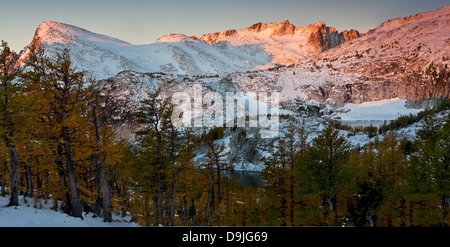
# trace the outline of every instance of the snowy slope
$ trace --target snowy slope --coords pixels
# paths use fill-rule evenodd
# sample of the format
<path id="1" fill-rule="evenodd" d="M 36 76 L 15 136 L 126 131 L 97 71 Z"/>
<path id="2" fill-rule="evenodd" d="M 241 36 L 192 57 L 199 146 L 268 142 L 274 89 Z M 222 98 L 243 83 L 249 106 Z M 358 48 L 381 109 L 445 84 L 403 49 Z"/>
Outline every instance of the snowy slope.
<path id="1" fill-rule="evenodd" d="M 450 97 L 450 73 L 448 67 L 450 60 L 450 5 L 437 10 L 388 21 L 357 38 L 308 58 L 294 65 L 286 66 L 251 72 L 234 74 L 232 80 L 247 91 L 267 91 L 276 90 L 282 94 L 282 100 L 288 101 L 297 99 L 308 101 L 328 102 L 340 105 L 395 98 L 418 100 L 423 98 L 438 97 Z"/>
<path id="2" fill-rule="evenodd" d="M 333 49 L 320 54 L 313 59 L 319 60 L 327 58 L 333 66 L 333 68 L 342 70 L 348 73 L 356 73 L 368 75 L 389 75 L 394 76 L 389 68 L 392 62 L 396 62 L 396 66 L 400 67 L 405 74 L 410 73 L 416 70 L 423 69 L 431 62 L 449 64 L 441 58 L 450 56 L 450 5 L 436 10 L 387 21 L 374 29 L 367 32 L 361 37 L 341 45 L 338 49 Z M 381 66 L 387 66 L 384 70 Z M 357 52 L 360 56 L 356 56 Z"/>
<path id="3" fill-rule="evenodd" d="M 104 79 L 115 75 L 124 70 L 129 70 L 141 72 L 162 72 L 178 74 L 221 74 L 233 72 L 250 70 L 257 66 L 271 64 L 270 58 L 257 46 L 249 46 L 235 47 L 225 43 L 217 45 L 210 45 L 204 42 L 181 35 L 169 35 L 161 38 L 152 44 L 144 45 L 135 45 L 107 36 L 90 32 L 90 31 L 67 24 L 45 21 L 37 29 L 32 44 L 39 46 L 43 45 L 50 56 L 66 48 L 70 48 L 72 61 L 77 68 L 86 70 L 98 79 Z M 25 59 L 27 52 L 21 52 L 21 61 Z"/>
<path id="4" fill-rule="evenodd" d="M 20 206 L 14 207 L 2 207 L 8 203 L 8 198 L 0 197 L 0 227 L 134 227 L 139 226 L 138 224 L 129 222 L 130 217 L 120 218 L 122 217 L 113 216 L 113 222 L 109 223 L 103 222 L 102 218 L 93 218 L 91 214 L 83 215 L 83 219 L 71 217 L 61 212 L 58 212 L 50 209 L 51 205 L 50 200 L 47 204 L 43 204 L 41 209 L 34 208 L 30 198 L 26 198 L 27 203 L 24 200 L 24 196 L 19 196 Z"/>
<path id="5" fill-rule="evenodd" d="M 350 103 L 342 107 L 343 112 L 335 115 L 339 117 L 343 120 L 351 120 L 355 121 L 362 120 L 377 120 L 381 121 L 388 120 L 393 120 L 403 115 L 416 114 L 422 110 L 416 109 L 410 109 L 405 107 L 406 100 L 397 98 L 392 99 L 370 102 L 366 102 L 359 104 L 354 104 Z"/>

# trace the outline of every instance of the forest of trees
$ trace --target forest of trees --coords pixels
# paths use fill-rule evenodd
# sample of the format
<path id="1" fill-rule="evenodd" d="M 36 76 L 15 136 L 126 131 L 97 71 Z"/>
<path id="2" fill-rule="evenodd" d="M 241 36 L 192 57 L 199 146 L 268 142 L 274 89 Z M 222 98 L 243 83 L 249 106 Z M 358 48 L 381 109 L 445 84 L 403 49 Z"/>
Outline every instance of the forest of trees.
<path id="1" fill-rule="evenodd" d="M 113 214 L 120 215 L 131 214 L 136 221 L 145 226 L 360 226 L 449 226 L 450 219 L 450 117 L 438 118 L 431 114 L 423 117 L 424 124 L 413 141 L 406 141 L 389 130 L 363 147 L 355 147 L 330 124 L 309 143 L 307 131 L 302 123 L 292 121 L 278 140 L 268 147 L 271 156 L 263 160 L 262 183 L 252 186 L 240 184 L 228 173 L 232 169 L 225 147 L 217 142 L 224 136 L 224 128 L 206 129 L 200 134 L 189 128 L 175 128 L 171 122 L 172 107 L 169 99 L 160 98 L 158 89 L 143 100 L 135 118 L 144 127 L 136 132 L 137 140 L 133 145 L 117 138 L 110 127 L 97 119 L 98 103 L 94 93 L 95 80 L 71 64 L 69 51 L 65 50 L 52 59 L 45 56 L 43 49 L 33 49 L 25 66 L 20 69 L 13 69 L 13 57 L 6 42 L 2 42 L 0 53 L 0 126 L 2 137 L 0 152 L 0 196 L 10 196 L 8 206 L 19 205 L 19 195 L 24 195 L 38 209 L 46 202 L 54 203 L 52 208 L 81 219 L 85 213 L 91 213 L 111 223 Z M 200 158 L 196 157 L 196 149 L 199 145 L 209 150 Z"/>

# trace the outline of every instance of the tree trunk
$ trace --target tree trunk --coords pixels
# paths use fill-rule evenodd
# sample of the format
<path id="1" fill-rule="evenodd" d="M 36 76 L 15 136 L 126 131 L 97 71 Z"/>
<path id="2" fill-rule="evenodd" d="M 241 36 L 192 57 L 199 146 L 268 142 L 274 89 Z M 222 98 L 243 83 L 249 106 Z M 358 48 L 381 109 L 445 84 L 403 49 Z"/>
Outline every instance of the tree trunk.
<path id="1" fill-rule="evenodd" d="M 334 211 L 335 210 L 335 206 L 336 196 L 334 195 L 330 195 L 332 196 L 326 196 L 326 200 L 330 210 Z"/>
<path id="2" fill-rule="evenodd" d="M 18 196 L 19 190 L 19 164 L 17 151 L 15 146 L 10 138 L 14 138 L 14 126 L 10 121 L 8 113 L 9 103 L 9 94 L 13 93 L 9 87 L 14 79 L 17 75 L 17 71 L 10 73 L 10 69 L 12 68 L 13 60 L 8 58 L 11 54 L 6 42 L 1 41 L 1 49 L 2 47 L 1 56 L 1 65 L 2 69 L 1 80 L 1 84 L 3 84 L 3 94 L 4 98 L 3 105 L 3 136 L 6 147 L 9 149 L 10 154 L 10 158 L 11 174 L 10 173 L 11 193 L 10 200 L 7 206 L 18 206 L 19 204 Z"/>
<path id="3" fill-rule="evenodd" d="M 207 202 L 205 208 L 204 219 L 205 217 L 206 226 L 209 226 L 209 221 L 210 217 L 208 217 L 208 210 L 210 206 L 210 199 L 214 197 L 214 181 L 212 178 L 211 181 L 209 185 L 208 192 Z"/>
<path id="4" fill-rule="evenodd" d="M 121 191 L 119 187 L 119 184 L 115 176 L 115 173 L 113 172 L 112 171 L 111 175 L 114 181 L 115 188 L 116 192 L 119 197 L 125 197 L 125 192 L 121 193 Z M 126 206 L 127 206 L 125 201 L 123 200 L 122 200 L 118 203 L 122 206 L 121 211 L 121 216 L 124 217 L 126 216 Z M 125 191 L 124 189 L 123 191 Z"/>
<path id="5" fill-rule="evenodd" d="M 10 159 L 11 173 L 10 177 L 11 189 L 11 193 L 10 200 L 7 206 L 18 206 L 19 204 L 18 193 L 19 195 L 19 172 L 18 159 L 18 155 L 15 147 L 9 144 L 9 139 L 7 144 L 10 152 Z M 8 139 L 7 136 L 6 139 Z"/>
<path id="6" fill-rule="evenodd" d="M 5 143 L 9 150 L 10 154 L 10 164 L 11 168 L 10 179 L 11 189 L 10 200 L 8 204 L 5 206 L 18 206 L 19 204 L 18 193 L 19 195 L 19 173 L 18 156 L 17 151 L 14 145 L 12 145 L 10 140 L 9 137 L 13 137 L 15 132 L 11 131 L 8 135 L 4 132 L 4 137 Z M 7 117 L 5 113 L 5 118 Z M 6 119 L 5 121 L 5 126 L 6 124 Z"/>
<path id="7" fill-rule="evenodd" d="M 29 196 L 32 197 L 34 196 L 34 191 L 33 187 L 31 171 L 30 166 L 27 165 L 26 168 L 27 179 L 26 181 L 27 183 Z"/>
<path id="8" fill-rule="evenodd" d="M 162 203 L 162 192 L 163 194 L 161 171 L 160 173 L 160 168 L 158 168 L 157 175 L 157 180 L 158 186 L 156 198 L 156 225 L 159 226 L 159 225 L 162 221 L 163 214 Z"/>
<path id="9" fill-rule="evenodd" d="M 7 134 L 9 127 L 8 104 L 9 100 L 8 93 L 8 86 L 10 82 L 2 78 L 3 88 L 4 86 L 3 119 L 3 132 L 4 130 L 3 136 L 6 147 L 9 149 L 10 155 L 10 160 L 11 172 L 10 177 L 11 191 L 10 200 L 7 206 L 19 206 L 18 194 L 19 188 L 18 189 L 19 183 L 19 175 L 18 158 L 17 151 L 15 147 L 11 142 L 10 137 L 14 137 L 14 131 L 11 125 L 11 131 Z M 9 73 L 8 72 L 5 66 L 4 70 L 5 76 Z"/>
<path id="10" fill-rule="evenodd" d="M 187 222 L 188 217 L 188 213 L 187 202 L 185 194 L 183 197 L 183 213 L 184 211 L 183 215 L 184 213 L 183 218 L 184 226 L 188 226 L 188 220 Z"/>
<path id="11" fill-rule="evenodd" d="M 105 170 L 102 154 L 102 152 L 98 153 L 99 159 L 100 177 L 100 181 L 102 196 L 103 214 L 103 218 L 105 222 L 112 222 L 112 218 L 111 207 L 109 191 Z"/>
<path id="12" fill-rule="evenodd" d="M 3 174 L 0 176 L 2 177 L 0 185 L 1 185 L 1 190 L 0 194 L 1 196 L 5 196 L 6 195 L 6 191 L 5 187 L 6 189 L 5 179 L 5 175 L 8 171 L 8 168 L 7 163 L 5 160 L 3 170 Z"/>
<path id="13" fill-rule="evenodd" d="M 70 141 L 68 127 L 64 126 L 66 118 L 66 112 L 62 112 L 63 121 L 62 134 L 64 142 L 64 151 L 66 164 L 67 168 L 70 187 L 72 209 L 71 216 L 75 217 L 82 218 L 82 210 L 80 198 L 76 181 L 76 175 L 74 169 L 73 163 L 71 157 Z"/>
<path id="14" fill-rule="evenodd" d="M 371 227 L 375 227 L 376 225 L 376 213 L 369 213 L 368 216 L 368 220 Z"/>
<path id="15" fill-rule="evenodd" d="M 221 171 L 220 162 L 218 158 L 217 158 L 216 162 L 217 168 L 217 184 L 218 190 L 217 188 L 218 198 L 218 204 L 220 204 L 222 200 L 221 189 Z"/>
<path id="16" fill-rule="evenodd" d="M 99 185 L 100 176 L 99 172 L 97 169 L 95 180 L 94 179 L 95 185 L 95 189 L 96 197 L 94 207 L 94 214 L 99 217 L 102 217 L 101 208 L 102 210 L 102 206 L 101 199 L 102 201 L 100 194 L 100 183 Z M 93 159 L 92 157 L 91 159 Z"/>
<path id="17" fill-rule="evenodd" d="M 295 207 L 294 186 L 294 179 L 293 175 L 291 175 L 290 188 L 289 194 L 290 200 L 290 209 L 289 218 L 291 226 L 294 226 L 295 224 L 294 218 L 295 212 Z M 292 173 L 294 173 L 293 168 L 291 172 Z"/>
<path id="18" fill-rule="evenodd" d="M 174 180 L 175 180 L 172 185 L 172 196 L 170 208 L 170 222 L 172 226 L 173 224 L 174 212 L 176 196 L 177 182 L 178 184 L 179 173 L 177 173 Z"/>
<path id="19" fill-rule="evenodd" d="M 67 187 L 65 170 L 63 166 L 63 163 L 61 159 L 63 151 L 61 150 L 63 149 L 61 145 L 58 145 L 58 154 L 60 158 L 59 158 L 54 162 L 56 163 L 60 180 L 61 190 L 64 192 L 63 197 L 63 201 L 64 207 L 63 212 L 69 215 L 71 213 L 72 209 L 72 205 L 71 203 L 69 191 L 66 191 L 66 187 Z"/>
<path id="20" fill-rule="evenodd" d="M 98 159 L 100 176 L 100 181 L 102 197 L 103 214 L 103 218 L 105 222 L 111 222 L 112 220 L 111 207 L 109 191 L 107 180 L 106 176 L 104 163 L 103 156 L 100 146 L 100 138 L 96 113 L 95 105 L 94 104 L 92 105 L 93 109 L 93 121 L 95 129 L 97 146 L 97 150 L 99 151 L 98 155 Z"/>
<path id="21" fill-rule="evenodd" d="M 10 154 L 10 162 L 11 170 L 10 177 L 11 191 L 10 200 L 7 206 L 18 206 L 19 204 L 18 196 L 19 188 L 19 173 L 18 156 L 17 151 L 15 147 L 11 142 L 10 137 L 14 137 L 14 131 L 12 130 L 7 134 L 6 132 L 8 128 L 8 117 L 7 108 L 8 104 L 7 87 L 7 83 L 4 83 L 5 88 L 4 103 L 4 132 L 3 136 L 6 146 L 9 150 Z"/>

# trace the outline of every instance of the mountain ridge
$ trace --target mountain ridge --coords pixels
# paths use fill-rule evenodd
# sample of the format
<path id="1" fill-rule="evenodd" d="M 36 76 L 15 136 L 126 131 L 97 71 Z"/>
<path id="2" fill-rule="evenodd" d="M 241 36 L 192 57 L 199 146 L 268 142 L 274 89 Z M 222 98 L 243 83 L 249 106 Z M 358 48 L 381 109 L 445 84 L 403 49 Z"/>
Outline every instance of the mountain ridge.
<path id="1" fill-rule="evenodd" d="M 301 26 L 296 26 L 290 23 L 288 19 L 282 22 L 266 23 L 258 22 L 247 28 L 241 29 L 232 29 L 220 32 L 211 33 L 198 36 L 190 36 L 203 41 L 209 44 L 213 44 L 220 41 L 227 41 L 234 45 L 239 45 L 260 43 L 265 51 L 274 58 L 273 62 L 278 64 L 287 65 L 298 62 L 305 58 L 315 55 L 321 52 L 335 47 L 347 41 L 357 38 L 361 36 L 359 32 L 353 29 L 344 31 L 339 33 L 336 28 L 326 26 L 324 22 L 317 22 L 305 27 Z"/>
<path id="2" fill-rule="evenodd" d="M 361 35 L 356 29 L 338 33 L 335 28 L 326 26 L 324 22 L 317 22 L 305 27 L 296 26 L 287 21 L 265 24 L 260 22 L 243 29 L 229 30 L 197 36 L 189 36 L 182 34 L 172 34 L 163 36 L 150 45 L 136 45 L 70 25 L 53 22 L 44 22 L 39 26 L 32 43 L 45 43 L 48 53 L 53 54 L 65 48 L 71 48 L 75 66 L 93 73 L 97 79 L 105 79 L 127 70 L 145 73 L 160 72 L 172 74 L 213 74 L 224 78 L 230 73 L 238 85 L 246 90 L 251 88 L 272 90 L 283 85 L 287 86 L 285 96 L 289 99 L 295 97 L 322 102 L 330 100 L 342 104 L 347 102 L 358 103 L 395 97 L 406 98 L 415 100 L 430 97 L 449 96 L 449 72 L 447 71 L 450 42 L 447 30 L 450 30 L 450 5 L 436 10 L 389 20 Z"/>
<path id="3" fill-rule="evenodd" d="M 171 34 L 163 36 L 152 43 L 143 45 L 135 45 L 119 39 L 87 30 L 73 25 L 52 21 L 45 21 L 39 25 L 30 44 L 30 47 L 39 48 L 43 45 L 52 57 L 66 47 L 73 50 L 74 63 L 78 68 L 83 69 L 95 77 L 101 79 L 111 77 L 124 70 L 133 70 L 141 72 L 161 72 L 179 74 L 225 74 L 271 67 L 277 64 L 287 65 L 309 57 L 312 54 L 316 54 L 361 35 L 356 31 L 338 33 L 333 27 L 327 27 L 322 21 L 305 27 L 296 26 L 286 20 L 278 23 L 256 23 L 246 29 L 258 35 L 258 37 L 244 37 L 244 39 L 252 38 L 254 42 L 247 40 L 238 44 L 234 44 L 228 40 L 217 40 L 210 42 L 205 38 L 208 34 L 201 36 L 189 36 L 182 34 Z M 27 48 L 19 53 L 19 63 L 22 67 L 29 52 Z M 237 30 L 219 32 L 227 36 L 232 36 L 241 31 Z"/>
<path id="4" fill-rule="evenodd" d="M 104 79 L 115 75 L 124 70 L 132 70 L 142 72 L 161 72 L 179 74 L 202 74 L 206 73 L 221 74 L 253 69 L 254 67 L 271 63 L 269 57 L 256 46 L 241 47 L 225 46 L 212 46 L 199 40 L 195 40 L 186 36 L 184 40 L 180 38 L 184 35 L 178 35 L 178 39 L 167 42 L 168 36 L 164 36 L 153 43 L 145 45 L 134 45 L 124 41 L 104 35 L 95 33 L 79 27 L 57 22 L 44 21 L 37 29 L 30 45 L 37 48 L 44 46 L 47 53 L 52 56 L 66 48 L 70 49 L 74 64 L 77 68 L 85 70 L 90 74 L 99 79 Z M 23 65 L 29 52 L 27 48 L 19 53 L 20 65 Z"/>

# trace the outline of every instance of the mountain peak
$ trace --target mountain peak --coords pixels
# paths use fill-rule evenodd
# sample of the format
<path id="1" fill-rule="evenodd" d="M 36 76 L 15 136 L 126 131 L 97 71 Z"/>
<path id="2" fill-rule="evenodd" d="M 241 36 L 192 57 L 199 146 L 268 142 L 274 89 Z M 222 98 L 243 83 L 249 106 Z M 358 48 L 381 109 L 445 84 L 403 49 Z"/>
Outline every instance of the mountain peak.
<path id="1" fill-rule="evenodd" d="M 308 25 L 310 26 L 307 27 L 312 28 L 319 28 L 326 27 L 326 24 L 322 21 L 318 22 Z"/>
<path id="2" fill-rule="evenodd" d="M 36 30 L 32 43 L 38 47 L 43 44 L 64 43 L 71 43 L 82 42 L 86 41 L 96 43 L 96 42 L 107 43 L 116 45 L 121 46 L 127 46 L 131 45 L 130 43 L 114 38 L 105 35 L 97 34 L 82 28 L 75 26 L 63 23 L 52 21 L 45 21 L 40 24 Z"/>
<path id="3" fill-rule="evenodd" d="M 192 37 L 188 37 L 187 35 L 181 34 L 172 34 L 174 33 L 167 35 L 163 36 L 155 41 L 155 43 L 165 42 L 167 43 L 178 42 L 195 41 L 196 39 Z"/>
<path id="4" fill-rule="evenodd" d="M 272 36 L 278 36 L 289 35 L 293 35 L 295 32 L 295 26 L 292 24 L 287 20 L 284 21 L 279 23 L 275 23 L 273 33 L 272 31 Z M 269 26 L 270 28 L 270 23 Z"/>
<path id="5" fill-rule="evenodd" d="M 71 26 L 69 25 L 52 21 L 45 21 L 39 25 L 36 30 L 33 38 L 32 45 L 39 47 L 45 43 L 64 43 L 75 42 L 76 40 L 75 36 L 71 35 L 65 34 L 61 31 L 65 29 L 70 29 Z"/>
<path id="6" fill-rule="evenodd" d="M 295 26 L 288 21 L 290 20 L 285 20 L 281 22 L 267 23 L 268 24 L 259 22 L 255 24 L 246 29 L 258 33 L 266 30 L 270 30 L 271 32 L 271 36 L 275 36 L 292 35 L 295 33 Z"/>

